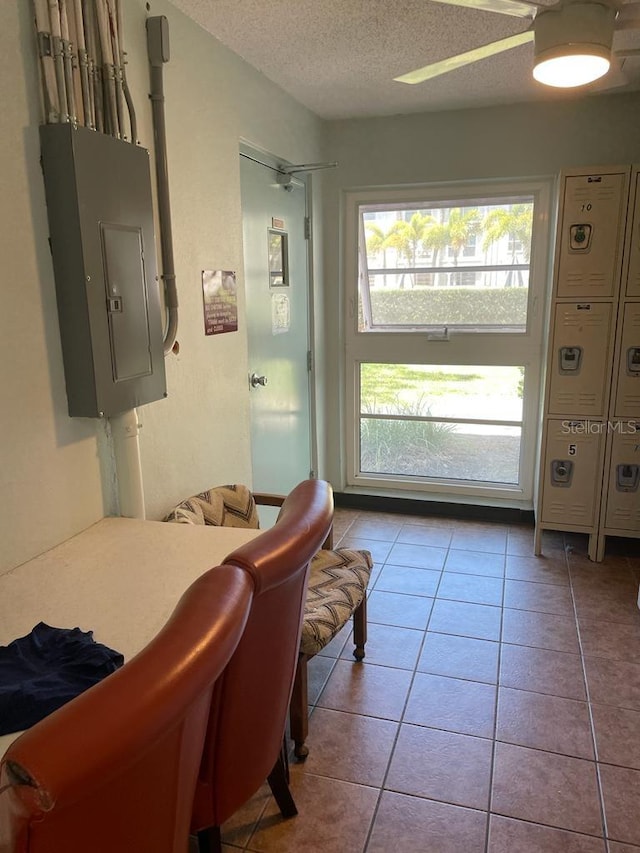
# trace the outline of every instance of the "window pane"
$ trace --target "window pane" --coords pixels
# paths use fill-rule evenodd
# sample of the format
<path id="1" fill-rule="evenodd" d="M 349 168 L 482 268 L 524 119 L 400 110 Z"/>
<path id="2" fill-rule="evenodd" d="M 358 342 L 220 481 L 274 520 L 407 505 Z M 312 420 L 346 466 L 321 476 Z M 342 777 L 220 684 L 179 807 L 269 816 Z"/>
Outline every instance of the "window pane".
<path id="1" fill-rule="evenodd" d="M 491 483 L 517 484 L 519 475 L 524 370 L 521 366 L 419 365 L 367 363 L 360 365 L 360 469 L 363 473 L 477 481 Z"/>
<path id="2" fill-rule="evenodd" d="M 362 221 L 360 255 L 362 260 L 359 281 L 359 331 L 368 331 L 435 326 L 486 328 L 507 327 L 513 331 L 524 331 L 526 327 L 534 198 L 526 196 L 520 198 L 497 199 L 454 206 L 436 205 L 405 209 L 382 205 L 360 207 Z"/>
<path id="3" fill-rule="evenodd" d="M 435 478 L 506 484 L 518 484 L 521 430 L 515 427 L 442 423 L 435 421 L 414 421 L 367 418 L 361 420 L 361 469 L 363 473 Z"/>

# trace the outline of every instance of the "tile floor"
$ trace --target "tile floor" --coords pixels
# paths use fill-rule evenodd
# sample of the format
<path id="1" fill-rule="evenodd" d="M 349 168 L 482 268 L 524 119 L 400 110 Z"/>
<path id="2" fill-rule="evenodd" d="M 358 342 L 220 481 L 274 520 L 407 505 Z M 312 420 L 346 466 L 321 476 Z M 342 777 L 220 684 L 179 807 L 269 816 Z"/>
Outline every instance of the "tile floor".
<path id="1" fill-rule="evenodd" d="M 369 636 L 363 664 L 353 662 L 348 628 L 311 662 L 309 759 L 291 766 L 291 785 L 300 816 L 283 822 L 266 787 L 224 827 L 225 850 L 270 853 L 631 853 L 640 853 L 640 613 L 636 603 L 640 573 L 639 540 L 611 540 L 603 564 L 590 563 L 586 555 L 586 538 L 569 534 L 544 534 L 544 557 L 533 557 L 531 527 L 405 516 L 337 509 L 335 525 L 337 544 L 370 549 L 375 561 L 368 601 Z"/>

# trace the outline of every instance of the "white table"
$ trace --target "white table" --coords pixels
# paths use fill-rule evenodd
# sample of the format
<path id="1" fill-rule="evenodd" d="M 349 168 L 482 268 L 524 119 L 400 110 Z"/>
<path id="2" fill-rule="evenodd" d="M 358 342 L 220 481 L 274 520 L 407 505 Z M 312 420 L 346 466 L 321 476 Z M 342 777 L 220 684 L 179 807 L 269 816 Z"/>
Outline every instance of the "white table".
<path id="1" fill-rule="evenodd" d="M 0 576 L 0 646 L 29 633 L 40 620 L 53 627 L 76 628 L 93 632 L 94 639 L 122 653 L 126 661 L 143 648 L 158 632 L 168 619 L 181 595 L 192 582 L 208 569 L 217 565 L 235 548 L 256 537 L 260 531 L 234 528 L 221 528 L 136 520 L 125 518 L 105 518 L 66 542 Z M 17 734 L 0 736 L 0 757 L 4 753 Z"/>

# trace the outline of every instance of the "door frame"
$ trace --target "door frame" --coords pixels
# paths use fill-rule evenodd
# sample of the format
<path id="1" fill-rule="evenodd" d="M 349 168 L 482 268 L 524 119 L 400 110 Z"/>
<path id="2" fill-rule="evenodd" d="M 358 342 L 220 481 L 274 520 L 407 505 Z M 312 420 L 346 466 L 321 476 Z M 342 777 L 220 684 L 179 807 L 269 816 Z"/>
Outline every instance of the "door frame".
<path id="1" fill-rule="evenodd" d="M 307 263 L 307 344 L 310 355 L 308 374 L 308 395 L 309 417 L 310 477 L 318 477 L 318 450 L 316 388 L 316 359 L 314 276 L 313 255 L 312 174 L 296 174 L 293 180 L 305 188 L 306 247 Z M 240 164 L 243 157 L 250 159 L 279 174 L 286 174 L 286 167 L 295 165 L 284 158 L 277 156 L 241 137 L 239 145 L 238 168 L 238 181 L 240 186 Z M 242 280 L 246 300 L 245 261 L 244 234 L 242 234 Z M 247 322 L 246 329 L 247 363 L 249 358 L 250 330 Z M 244 211 L 241 197 L 241 218 L 244 226 Z M 251 406 L 249 400 L 249 412 L 251 418 Z"/>

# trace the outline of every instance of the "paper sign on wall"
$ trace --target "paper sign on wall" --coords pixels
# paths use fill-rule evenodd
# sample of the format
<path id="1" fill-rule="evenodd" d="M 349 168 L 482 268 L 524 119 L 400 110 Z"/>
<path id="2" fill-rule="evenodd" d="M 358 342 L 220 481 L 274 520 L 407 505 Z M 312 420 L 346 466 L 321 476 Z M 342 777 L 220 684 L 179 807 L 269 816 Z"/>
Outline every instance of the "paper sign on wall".
<path id="1" fill-rule="evenodd" d="M 237 299 L 236 276 L 235 271 L 221 270 L 203 270 L 202 275 L 203 299 L 205 334 L 212 335 L 234 331 L 238 330 Z"/>

